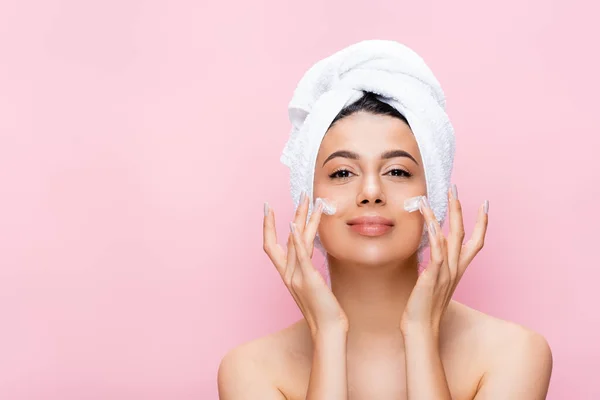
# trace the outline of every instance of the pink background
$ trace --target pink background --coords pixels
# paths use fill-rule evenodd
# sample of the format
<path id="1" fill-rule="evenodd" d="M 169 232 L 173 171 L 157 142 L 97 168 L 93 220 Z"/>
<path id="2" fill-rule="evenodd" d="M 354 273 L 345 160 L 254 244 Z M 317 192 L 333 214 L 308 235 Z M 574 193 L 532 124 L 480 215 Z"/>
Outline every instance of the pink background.
<path id="1" fill-rule="evenodd" d="M 221 357 L 233 346 L 284 327 L 301 316 L 262 249 L 262 206 L 266 199 L 276 210 L 281 239 L 293 211 L 288 192 L 288 173 L 278 158 L 290 130 L 285 107 L 298 80 L 311 63 L 349 44 L 367 38 L 391 38 L 408 44 L 424 57 L 443 84 L 458 137 L 454 175 L 470 227 L 479 203 L 490 199 L 490 224 L 486 245 L 459 286 L 456 299 L 485 312 L 526 325 L 544 334 L 552 347 L 555 363 L 549 399 L 599 399 L 600 322 L 598 281 L 599 127 L 598 7 L 584 0 L 426 1 L 240 1 L 236 3 L 199 1 L 150 1 L 4 0 L 0 7 L 0 399 L 40 399 L 217 399 L 216 372 Z"/>

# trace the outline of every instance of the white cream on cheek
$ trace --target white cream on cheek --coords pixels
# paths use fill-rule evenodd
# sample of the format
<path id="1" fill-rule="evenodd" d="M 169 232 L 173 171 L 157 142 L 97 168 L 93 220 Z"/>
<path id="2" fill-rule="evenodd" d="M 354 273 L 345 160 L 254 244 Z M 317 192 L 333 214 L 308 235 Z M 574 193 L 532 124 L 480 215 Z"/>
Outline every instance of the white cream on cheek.
<path id="1" fill-rule="evenodd" d="M 412 197 L 405 200 L 404 204 L 404 208 L 408 213 L 413 212 L 419 210 L 419 205 L 421 198 L 426 196 L 419 195 L 419 196 Z"/>
<path id="2" fill-rule="evenodd" d="M 425 196 L 420 195 L 409 198 L 404 201 L 404 210 L 410 213 L 419 210 L 420 199 Z M 317 198 L 317 202 L 323 202 L 323 213 L 327 215 L 334 215 L 337 210 L 336 203 L 332 200 L 324 198 Z"/>
<path id="3" fill-rule="evenodd" d="M 327 215 L 333 215 L 335 214 L 337 210 L 336 203 L 333 201 L 329 199 L 321 198 L 317 198 L 316 202 L 322 202 L 323 204 L 323 213 Z"/>

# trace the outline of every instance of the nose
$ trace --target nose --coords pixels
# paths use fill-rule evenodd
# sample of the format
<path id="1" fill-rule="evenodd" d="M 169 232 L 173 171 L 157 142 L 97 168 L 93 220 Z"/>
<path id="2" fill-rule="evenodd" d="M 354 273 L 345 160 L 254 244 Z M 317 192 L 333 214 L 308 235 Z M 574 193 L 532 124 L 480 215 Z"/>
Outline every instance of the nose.
<path id="1" fill-rule="evenodd" d="M 377 204 L 382 205 L 386 202 L 381 183 L 377 176 L 366 176 L 364 180 L 357 198 L 357 204 L 361 206 Z"/>

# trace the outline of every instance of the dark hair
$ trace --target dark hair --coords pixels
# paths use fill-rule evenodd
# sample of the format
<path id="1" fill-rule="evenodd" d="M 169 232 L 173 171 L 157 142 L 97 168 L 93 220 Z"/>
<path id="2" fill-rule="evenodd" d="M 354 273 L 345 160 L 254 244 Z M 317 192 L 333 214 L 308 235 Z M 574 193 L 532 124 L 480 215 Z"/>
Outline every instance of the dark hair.
<path id="1" fill-rule="evenodd" d="M 363 96 L 359 100 L 344 108 L 339 112 L 331 123 L 330 128 L 339 120 L 360 111 L 367 112 L 376 115 L 386 115 L 398 118 L 409 125 L 407 120 L 400 112 L 390 105 L 377 99 L 376 94 L 371 92 L 365 92 Z"/>

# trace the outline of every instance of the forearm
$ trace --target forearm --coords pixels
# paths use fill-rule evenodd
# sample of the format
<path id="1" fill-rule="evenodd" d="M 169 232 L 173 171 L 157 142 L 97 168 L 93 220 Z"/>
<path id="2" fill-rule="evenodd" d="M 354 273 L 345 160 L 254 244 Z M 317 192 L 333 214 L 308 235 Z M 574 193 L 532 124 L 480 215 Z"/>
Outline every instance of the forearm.
<path id="1" fill-rule="evenodd" d="M 421 327 L 414 327 L 403 332 L 405 345 L 406 368 L 408 400 L 451 400 L 451 396 L 440 356 L 439 347 L 439 337 L 430 330 L 419 328 Z"/>
<path id="2" fill-rule="evenodd" d="M 326 332 L 321 332 L 313 335 L 313 358 L 306 400 L 347 400 L 347 364 L 346 360 L 347 338 L 347 330 L 343 329 L 337 329 Z"/>

